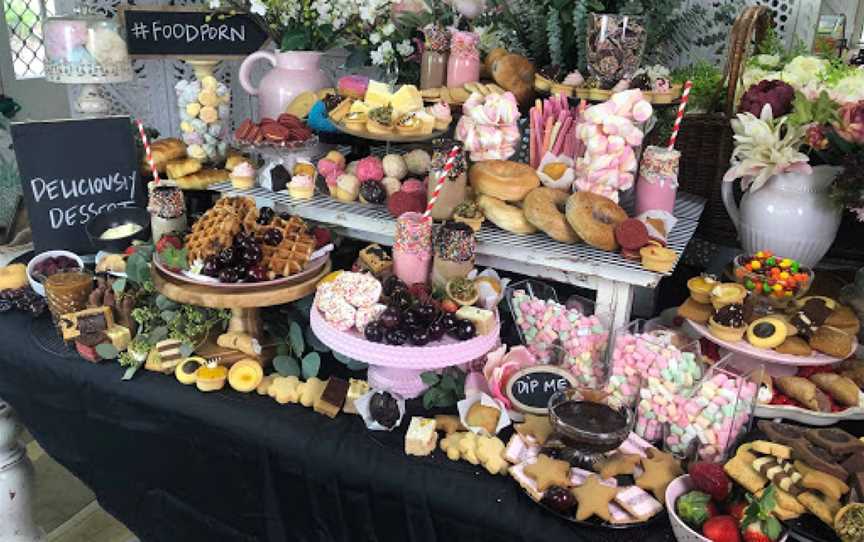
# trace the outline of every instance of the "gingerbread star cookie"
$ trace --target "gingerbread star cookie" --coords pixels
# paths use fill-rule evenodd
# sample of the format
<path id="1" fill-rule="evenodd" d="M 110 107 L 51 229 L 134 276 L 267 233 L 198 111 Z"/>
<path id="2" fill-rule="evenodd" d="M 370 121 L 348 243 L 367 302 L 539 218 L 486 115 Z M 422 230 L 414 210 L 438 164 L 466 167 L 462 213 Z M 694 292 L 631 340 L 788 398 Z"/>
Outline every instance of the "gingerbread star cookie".
<path id="1" fill-rule="evenodd" d="M 536 481 L 538 488 L 541 492 L 545 492 L 550 486 L 558 486 L 565 487 L 569 486 L 569 476 L 570 464 L 565 461 L 557 460 L 553 459 L 546 455 L 540 454 L 537 458 L 536 462 L 525 467 L 524 473 Z"/>
<path id="2" fill-rule="evenodd" d="M 636 485 L 643 489 L 651 491 L 659 501 L 664 502 L 666 488 L 672 480 L 683 473 L 679 463 L 671 454 L 661 452 L 654 448 L 647 450 L 648 457 L 642 459 L 642 465 L 644 472 L 636 481 Z"/>
<path id="3" fill-rule="evenodd" d="M 526 414 L 524 423 L 514 425 L 515 429 L 520 435 L 533 437 L 537 444 L 543 445 L 552 433 L 552 427 L 550 422 L 548 416 L 539 416 Z"/>
<path id="4" fill-rule="evenodd" d="M 571 490 L 571 492 L 578 502 L 578 507 L 576 515 L 576 520 L 583 521 L 589 518 L 594 514 L 608 522 L 611 522 L 611 516 L 609 510 L 609 504 L 611 500 L 615 498 L 619 490 L 617 487 L 610 487 L 600 483 L 600 479 L 595 475 L 591 475 L 587 479 L 584 484 Z"/>
<path id="5" fill-rule="evenodd" d="M 642 459 L 640 455 L 636 454 L 615 453 L 594 465 L 594 470 L 600 474 L 601 479 L 608 479 L 618 475 L 633 474 L 637 466 Z"/>

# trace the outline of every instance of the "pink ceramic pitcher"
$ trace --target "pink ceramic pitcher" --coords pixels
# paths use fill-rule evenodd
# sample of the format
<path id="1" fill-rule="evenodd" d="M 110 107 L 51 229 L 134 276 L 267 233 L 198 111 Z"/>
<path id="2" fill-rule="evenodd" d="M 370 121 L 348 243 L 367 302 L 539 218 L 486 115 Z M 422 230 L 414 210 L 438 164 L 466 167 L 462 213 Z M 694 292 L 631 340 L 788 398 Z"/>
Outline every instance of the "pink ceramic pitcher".
<path id="1" fill-rule="evenodd" d="M 239 77 L 242 87 L 251 95 L 259 97 L 259 110 L 260 118 L 277 118 L 298 94 L 305 91 L 315 91 L 330 86 L 330 80 L 320 68 L 319 63 L 323 53 L 312 51 L 297 51 L 281 52 L 259 51 L 247 57 L 240 66 Z M 261 80 L 257 88 L 252 85 L 249 79 L 249 73 L 254 63 L 260 59 L 266 60 L 274 67 Z"/>

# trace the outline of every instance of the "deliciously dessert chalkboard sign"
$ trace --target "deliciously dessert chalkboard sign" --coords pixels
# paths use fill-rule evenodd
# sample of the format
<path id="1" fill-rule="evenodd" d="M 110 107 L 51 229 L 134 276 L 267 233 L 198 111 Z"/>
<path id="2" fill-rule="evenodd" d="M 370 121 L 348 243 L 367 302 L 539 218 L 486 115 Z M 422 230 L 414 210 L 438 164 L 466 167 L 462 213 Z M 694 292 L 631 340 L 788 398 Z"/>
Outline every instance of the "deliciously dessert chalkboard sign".
<path id="1" fill-rule="evenodd" d="M 54 249 L 64 249 L 83 254 L 93 253 L 94 249 L 85 231 L 85 224 L 95 216 L 118 207 L 144 206 L 146 189 L 140 177 L 130 117 L 108 117 L 103 118 L 14 123 L 10 127 L 22 185 L 23 195 L 28 210 L 35 250 L 39 252 Z"/>
<path id="2" fill-rule="evenodd" d="M 517 410 L 534 414 L 545 414 L 548 409 L 548 402 L 552 395 L 558 391 L 573 387 L 577 384 L 574 376 L 569 372 L 556 366 L 548 365 L 539 365 L 522 369 L 514 374 L 509 380 L 505 392 Z"/>
<path id="3" fill-rule="evenodd" d="M 130 55 L 134 57 L 169 57 L 189 59 L 194 58 L 207 58 L 220 59 L 228 57 L 244 57 L 260 49 L 269 38 L 266 31 L 254 16 L 247 13 L 223 14 L 191 8 L 159 7 L 126 7 L 121 10 Z"/>

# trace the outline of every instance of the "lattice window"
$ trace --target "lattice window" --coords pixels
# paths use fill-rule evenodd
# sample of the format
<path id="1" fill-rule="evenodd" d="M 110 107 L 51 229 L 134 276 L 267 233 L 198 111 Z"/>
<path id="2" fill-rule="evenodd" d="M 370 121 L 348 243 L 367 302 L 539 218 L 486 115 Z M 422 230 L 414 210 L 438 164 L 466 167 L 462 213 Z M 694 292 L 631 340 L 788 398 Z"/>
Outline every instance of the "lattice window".
<path id="1" fill-rule="evenodd" d="M 42 32 L 42 21 L 44 17 L 54 13 L 54 0 L 4 0 L 5 19 L 8 28 L 11 54 L 16 78 L 21 79 L 44 76 L 44 48 Z"/>

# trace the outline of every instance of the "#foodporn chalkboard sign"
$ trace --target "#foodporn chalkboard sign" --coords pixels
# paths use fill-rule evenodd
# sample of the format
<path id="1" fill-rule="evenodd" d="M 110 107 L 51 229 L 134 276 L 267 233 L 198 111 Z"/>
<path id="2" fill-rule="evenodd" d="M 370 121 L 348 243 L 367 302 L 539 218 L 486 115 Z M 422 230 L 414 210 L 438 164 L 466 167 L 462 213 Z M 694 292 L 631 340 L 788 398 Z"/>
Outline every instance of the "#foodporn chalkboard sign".
<path id="1" fill-rule="evenodd" d="M 260 49 L 270 37 L 256 18 L 247 13 L 223 14 L 191 8 L 162 7 L 125 7 L 121 11 L 129 53 L 132 57 L 145 58 L 151 57 L 196 58 L 208 58 L 217 59 L 235 57 L 244 57 Z"/>
<path id="2" fill-rule="evenodd" d="M 505 390 L 507 396 L 511 401 L 516 410 L 533 414 L 546 414 L 548 410 L 548 403 L 553 394 L 561 390 L 576 386 L 576 379 L 571 373 L 559 367 L 550 365 L 538 365 L 522 369 L 511 376 Z"/>
<path id="3" fill-rule="evenodd" d="M 94 249 L 85 231 L 85 224 L 95 216 L 118 207 L 144 206 L 146 190 L 138 172 L 137 156 L 129 116 L 85 119 L 12 123 L 11 132 L 21 180 L 23 195 L 28 211 L 35 251 L 39 252 L 55 249 L 65 249 L 82 254 L 93 253 Z"/>

